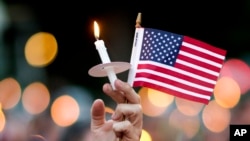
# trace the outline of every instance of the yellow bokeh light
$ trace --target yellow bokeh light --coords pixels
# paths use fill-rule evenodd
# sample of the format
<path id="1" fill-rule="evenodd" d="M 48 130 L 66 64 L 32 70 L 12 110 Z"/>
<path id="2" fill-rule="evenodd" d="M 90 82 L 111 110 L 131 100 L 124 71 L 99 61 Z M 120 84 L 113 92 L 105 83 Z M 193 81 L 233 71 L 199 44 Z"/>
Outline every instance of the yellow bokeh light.
<path id="1" fill-rule="evenodd" d="M 49 91 L 45 85 L 43 83 L 39 82 L 33 82 L 26 87 L 23 92 L 22 101 L 24 108 L 28 113 L 33 114 L 38 114 L 44 111 L 48 107 L 50 100 L 50 95 Z"/>
<path id="2" fill-rule="evenodd" d="M 220 132 L 221 132 L 227 128 L 230 122 L 231 117 L 231 113 L 230 113 L 229 109 L 221 107 L 215 100 L 213 100 L 209 102 L 209 104 L 204 107 L 202 114 L 202 119 L 204 124 L 206 128 L 213 132 L 219 133 Z"/>
<path id="3" fill-rule="evenodd" d="M 218 81 L 214 89 L 214 96 L 217 103 L 221 106 L 225 108 L 232 108 L 236 106 L 236 103 L 237 105 L 239 101 L 241 96 L 240 88 L 238 84 L 232 78 L 228 77 L 221 77 Z"/>
<path id="4" fill-rule="evenodd" d="M 141 136 L 140 141 L 152 141 L 152 138 L 150 134 L 144 129 L 142 129 L 142 133 Z"/>
<path id="5" fill-rule="evenodd" d="M 69 126 L 75 123 L 77 120 L 80 114 L 80 108 L 76 100 L 72 97 L 68 95 L 63 95 L 59 97 L 53 102 L 53 103 L 51 107 L 51 115 L 54 122 L 58 125 L 64 127 Z"/>
<path id="6" fill-rule="evenodd" d="M 19 101 L 21 96 L 21 89 L 20 85 L 17 81 L 16 79 L 10 77 L 8 78 L 3 79 L 5 80 L 0 81 L 0 100 L 2 107 L 2 109 L 6 109 L 5 110 L 13 108 Z"/>
<path id="7" fill-rule="evenodd" d="M 4 112 L 2 111 L 2 107 L 0 103 L 0 131 L 1 133 L 4 129 L 6 122 L 6 120 Z"/>
<path id="8" fill-rule="evenodd" d="M 143 87 L 139 90 L 138 94 L 139 94 L 141 98 L 141 102 L 142 108 L 144 114 L 149 116 L 154 117 L 162 115 L 166 110 L 167 107 L 158 107 L 151 103 L 148 98 L 148 88 L 144 87 Z"/>
<path id="9" fill-rule="evenodd" d="M 193 116 L 198 115 L 200 111 L 201 111 L 204 106 L 204 104 L 202 103 L 192 101 L 181 98 L 176 97 L 175 100 L 176 105 L 178 110 L 184 114 L 188 116 Z"/>
<path id="10" fill-rule="evenodd" d="M 25 56 L 28 63 L 33 66 L 38 67 L 42 67 L 46 66 L 52 62 L 55 58 L 57 54 L 58 48 L 56 39 L 51 33 L 43 32 L 38 32 L 30 37 L 27 42 L 25 46 Z"/>
<path id="11" fill-rule="evenodd" d="M 174 96 L 166 93 L 164 93 L 160 91 L 153 89 L 148 88 L 148 95 L 149 101 L 153 104 L 158 107 L 166 107 L 170 105 L 173 101 L 174 100 Z"/>

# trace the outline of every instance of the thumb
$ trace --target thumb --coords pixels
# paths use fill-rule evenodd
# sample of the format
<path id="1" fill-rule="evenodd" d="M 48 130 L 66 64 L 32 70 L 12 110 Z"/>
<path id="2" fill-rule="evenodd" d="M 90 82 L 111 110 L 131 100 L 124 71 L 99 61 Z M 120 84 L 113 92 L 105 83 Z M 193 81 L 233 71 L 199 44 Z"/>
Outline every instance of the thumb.
<path id="1" fill-rule="evenodd" d="M 105 122 L 105 107 L 104 102 L 100 99 L 98 99 L 94 101 L 91 108 L 91 130 L 94 130 L 100 128 Z"/>

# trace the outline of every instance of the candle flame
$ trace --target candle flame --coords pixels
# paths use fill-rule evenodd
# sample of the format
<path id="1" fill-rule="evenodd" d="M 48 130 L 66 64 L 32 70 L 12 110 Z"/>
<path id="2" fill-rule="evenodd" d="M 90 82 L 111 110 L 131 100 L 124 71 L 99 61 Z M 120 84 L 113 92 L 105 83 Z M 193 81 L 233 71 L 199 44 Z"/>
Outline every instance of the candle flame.
<path id="1" fill-rule="evenodd" d="M 94 21 L 94 35 L 97 40 L 99 39 L 99 34 L 100 30 L 99 32 L 99 27 L 96 21 Z"/>

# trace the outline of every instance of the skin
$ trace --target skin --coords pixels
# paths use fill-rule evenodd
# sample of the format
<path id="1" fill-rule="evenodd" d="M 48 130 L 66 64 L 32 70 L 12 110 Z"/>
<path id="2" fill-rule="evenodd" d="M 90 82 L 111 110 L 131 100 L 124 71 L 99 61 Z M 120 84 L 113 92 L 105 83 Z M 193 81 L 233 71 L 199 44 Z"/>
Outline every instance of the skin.
<path id="1" fill-rule="evenodd" d="M 129 84 L 118 79 L 115 82 L 115 86 L 116 90 L 112 90 L 111 84 L 107 83 L 103 85 L 103 92 L 107 95 L 111 97 L 117 104 L 117 106 L 114 113 L 109 120 L 105 120 L 105 106 L 104 102 L 100 99 L 96 99 L 93 103 L 91 110 L 91 139 L 97 141 L 95 140 L 110 141 L 118 141 L 116 140 L 125 141 L 140 141 L 141 134 L 143 122 L 143 117 L 142 108 L 140 102 L 140 97 Z"/>

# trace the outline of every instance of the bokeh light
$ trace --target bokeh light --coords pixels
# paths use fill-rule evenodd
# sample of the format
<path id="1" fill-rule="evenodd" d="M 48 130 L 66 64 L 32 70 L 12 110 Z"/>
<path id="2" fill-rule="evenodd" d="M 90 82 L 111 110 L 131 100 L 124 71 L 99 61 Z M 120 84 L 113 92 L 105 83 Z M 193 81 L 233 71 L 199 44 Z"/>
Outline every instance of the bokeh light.
<path id="1" fill-rule="evenodd" d="M 233 78 L 238 84 L 240 88 L 241 92 L 241 94 L 245 94 L 250 88 L 250 68 L 248 64 L 242 60 L 241 59 L 233 58 L 232 59 L 228 59 L 224 64 L 222 68 L 221 77 L 225 76 Z"/>
<path id="2" fill-rule="evenodd" d="M 143 87 L 138 91 L 138 95 L 139 94 L 141 98 L 141 102 L 143 113 L 148 116 L 153 117 L 159 116 L 163 114 L 166 111 L 167 107 L 160 107 L 156 106 L 150 102 L 150 100 L 148 98 L 148 88 L 144 87 Z"/>
<path id="3" fill-rule="evenodd" d="M 193 116 L 198 115 L 204 106 L 204 104 L 202 103 L 200 103 L 188 100 L 181 98 L 176 97 L 175 100 L 176 105 L 178 110 L 184 114 L 189 116 Z"/>
<path id="4" fill-rule="evenodd" d="M 89 114 L 92 104 L 93 100 L 91 91 L 88 89 L 82 86 L 78 85 L 71 85 L 67 84 L 69 85 L 65 85 L 61 86 L 58 90 L 57 88 L 56 91 L 53 91 L 53 94 L 55 97 L 60 96 L 63 94 L 68 94 L 76 101 L 78 106 L 80 110 L 80 114 L 77 122 L 86 122 L 90 120 L 90 118 Z"/>
<path id="5" fill-rule="evenodd" d="M 43 83 L 39 82 L 34 82 L 30 84 L 24 89 L 22 99 L 22 103 L 24 107 L 24 108 L 28 113 L 33 114 L 39 114 L 44 111 L 45 111 L 49 104 L 50 100 L 50 93 L 48 89 Z"/>
<path id="6" fill-rule="evenodd" d="M 27 42 L 25 46 L 25 55 L 27 62 L 31 65 L 35 67 L 43 67 L 49 65 L 55 58 L 57 54 L 58 48 L 56 38 L 51 33 L 45 32 L 38 32 L 30 37 Z"/>
<path id="7" fill-rule="evenodd" d="M 170 116 L 169 119 L 169 125 L 170 125 L 182 132 L 186 135 L 186 137 L 190 139 L 194 137 L 198 132 L 200 128 L 200 122 L 198 116 L 189 116 L 185 115 L 176 109 L 172 111 Z"/>
<path id="8" fill-rule="evenodd" d="M 51 110 L 51 115 L 53 120 L 56 124 L 60 126 L 65 127 L 69 126 L 75 123 L 79 117 L 80 112 L 80 108 L 77 102 L 74 98 L 69 95 L 66 94 L 59 97 L 52 103 Z"/>
<path id="9" fill-rule="evenodd" d="M 229 110 L 229 109 L 221 107 L 219 104 L 217 104 L 215 100 L 213 100 L 209 102 L 209 104 L 204 107 L 202 114 L 202 119 L 204 124 L 207 129 L 213 132 L 219 133 L 220 132 L 221 132 L 227 128 L 230 122 L 231 118 L 231 114 Z"/>
<path id="10" fill-rule="evenodd" d="M 229 77 L 225 77 L 225 76 L 218 79 L 216 86 L 215 84 L 214 92 L 214 96 L 217 103 L 221 106 L 225 108 L 231 108 L 235 107 L 238 103 L 240 99 L 241 95 L 240 92 L 240 88 L 238 84 L 231 78 Z"/>
<path id="11" fill-rule="evenodd" d="M 114 110 L 110 107 L 106 106 L 105 108 L 105 112 L 111 114 L 115 113 L 114 112 Z"/>
<path id="12" fill-rule="evenodd" d="M 140 141 L 152 141 L 152 138 L 150 134 L 149 135 L 149 131 L 148 133 L 145 129 L 142 129 L 142 131 Z"/>
<path id="13" fill-rule="evenodd" d="M 148 88 L 148 98 L 150 102 L 154 105 L 158 107 L 166 107 L 170 105 L 173 101 L 174 100 L 174 96 L 166 93 L 164 93 L 160 91 L 154 89 Z"/>
<path id="14" fill-rule="evenodd" d="M 230 111 L 232 111 L 232 115 L 231 124 L 250 124 L 250 97 L 246 97 L 242 98 L 241 102 L 233 109 Z"/>
<path id="15" fill-rule="evenodd" d="M 5 126 L 6 122 L 6 120 L 4 112 L 3 113 L 2 108 L 0 104 L 0 132 L 2 132 Z"/>
<path id="16" fill-rule="evenodd" d="M 9 78 L 6 78 L 1 81 L 0 82 L 0 102 L 2 106 L 2 110 L 3 109 L 7 110 L 12 108 L 17 105 L 21 97 L 21 89 L 20 85 L 17 81 L 17 80 L 11 77 L 7 77 Z"/>

